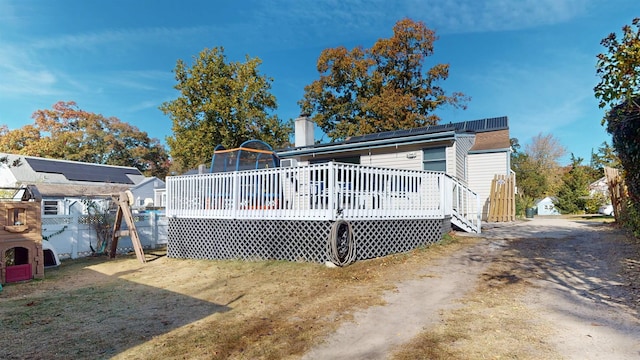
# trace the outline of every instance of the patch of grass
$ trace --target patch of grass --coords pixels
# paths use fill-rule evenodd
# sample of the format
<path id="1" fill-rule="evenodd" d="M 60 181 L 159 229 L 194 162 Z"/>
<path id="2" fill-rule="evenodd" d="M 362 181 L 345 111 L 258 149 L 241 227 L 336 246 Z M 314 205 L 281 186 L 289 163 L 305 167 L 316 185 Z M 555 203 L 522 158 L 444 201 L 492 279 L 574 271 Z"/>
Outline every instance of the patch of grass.
<path id="1" fill-rule="evenodd" d="M 337 328 L 341 321 L 350 320 L 355 311 L 384 303 L 383 294 L 399 281 L 416 277 L 420 269 L 432 262 L 479 240 L 472 238 L 456 238 L 453 232 L 443 243 L 399 254 L 358 262 L 344 268 L 328 268 L 321 264 L 278 261 L 218 261 L 173 259 L 154 252 L 155 260 L 141 265 L 134 256 L 119 256 L 115 261 L 102 257 L 65 260 L 59 268 L 45 271 L 45 280 L 7 285 L 0 295 L 0 327 L 9 334 L 0 338 L 0 358 L 37 358 L 43 354 L 50 358 L 180 359 L 184 358 L 231 359 L 278 359 L 299 357 Z"/>

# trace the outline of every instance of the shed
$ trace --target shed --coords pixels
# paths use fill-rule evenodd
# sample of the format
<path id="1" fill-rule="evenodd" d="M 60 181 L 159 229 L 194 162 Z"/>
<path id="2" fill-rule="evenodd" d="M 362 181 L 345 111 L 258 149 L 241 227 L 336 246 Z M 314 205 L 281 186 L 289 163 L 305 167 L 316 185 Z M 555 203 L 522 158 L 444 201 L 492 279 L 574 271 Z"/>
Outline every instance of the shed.
<path id="1" fill-rule="evenodd" d="M 551 197 L 546 197 L 537 201 L 535 204 L 537 211 L 537 215 L 541 216 L 560 215 L 559 210 L 555 206 L 554 202 L 555 198 Z"/>

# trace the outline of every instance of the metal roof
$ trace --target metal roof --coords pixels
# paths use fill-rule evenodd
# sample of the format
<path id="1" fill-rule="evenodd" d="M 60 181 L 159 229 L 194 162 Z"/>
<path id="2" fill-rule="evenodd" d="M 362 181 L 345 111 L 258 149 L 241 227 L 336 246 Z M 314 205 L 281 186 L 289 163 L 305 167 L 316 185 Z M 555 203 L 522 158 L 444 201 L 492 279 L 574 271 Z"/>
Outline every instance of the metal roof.
<path id="1" fill-rule="evenodd" d="M 37 172 L 61 174 L 71 181 L 101 182 L 105 183 L 124 184 L 134 184 L 134 182 L 128 175 L 133 175 L 142 176 L 141 172 L 135 168 L 100 165 L 85 163 L 66 161 L 61 161 L 50 159 L 45 159 L 25 157 L 25 160 L 33 170 Z"/>

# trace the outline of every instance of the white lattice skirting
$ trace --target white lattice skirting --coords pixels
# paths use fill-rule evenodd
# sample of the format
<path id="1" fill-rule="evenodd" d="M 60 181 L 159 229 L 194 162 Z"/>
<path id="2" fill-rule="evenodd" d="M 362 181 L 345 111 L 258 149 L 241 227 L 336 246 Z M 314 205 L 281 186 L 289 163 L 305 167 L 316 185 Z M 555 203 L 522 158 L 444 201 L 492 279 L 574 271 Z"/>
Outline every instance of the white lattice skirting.
<path id="1" fill-rule="evenodd" d="M 333 221 L 208 219 L 186 218 L 169 218 L 167 255 L 174 258 L 263 260 L 264 259 L 318 262 L 331 261 L 327 249 Z M 355 260 L 364 260 L 408 251 L 418 247 L 439 242 L 444 234 L 451 230 L 450 218 L 440 219 L 374 220 L 350 222 L 356 247 Z"/>

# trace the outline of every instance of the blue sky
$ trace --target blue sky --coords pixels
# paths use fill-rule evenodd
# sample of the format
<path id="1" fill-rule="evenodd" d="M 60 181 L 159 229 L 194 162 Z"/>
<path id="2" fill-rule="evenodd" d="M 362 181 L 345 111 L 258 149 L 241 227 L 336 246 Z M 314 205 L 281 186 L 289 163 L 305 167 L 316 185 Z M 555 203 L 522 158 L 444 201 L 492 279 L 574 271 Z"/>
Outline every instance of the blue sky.
<path id="1" fill-rule="evenodd" d="M 72 0 L 0 0 L 0 123 L 14 129 L 32 123 L 31 114 L 37 109 L 49 109 L 57 101 L 76 101 L 83 110 L 116 117 L 137 127 L 162 141 L 171 134 L 171 121 L 158 108 L 159 104 L 177 98 L 173 70 L 179 58 L 188 62 L 205 48 L 223 46 L 230 61 L 244 60 L 245 55 L 262 59 L 261 72 L 274 79 L 272 90 L 278 101 L 277 115 L 285 120 L 297 117 L 304 86 L 317 79 L 316 60 L 323 49 L 342 45 L 370 47 L 377 39 L 390 37 L 394 23 L 405 17 L 421 21 L 436 32 L 435 54 L 427 64 L 450 63 L 450 77 L 441 84 L 448 92 L 459 91 L 472 97 L 467 110 L 444 109 L 438 112 L 444 122 L 455 122 L 507 115 L 509 119 L 511 135 L 525 144 L 537 133 L 552 133 L 570 151 L 588 161 L 592 150 L 611 139 L 600 123 L 603 113 L 594 97 L 596 55 L 604 50 L 599 41 L 640 15 L 640 4 L 635 0 L 402 0 L 391 1 L 323 0 L 221 1 L 116 0 L 100 1 Z"/>

